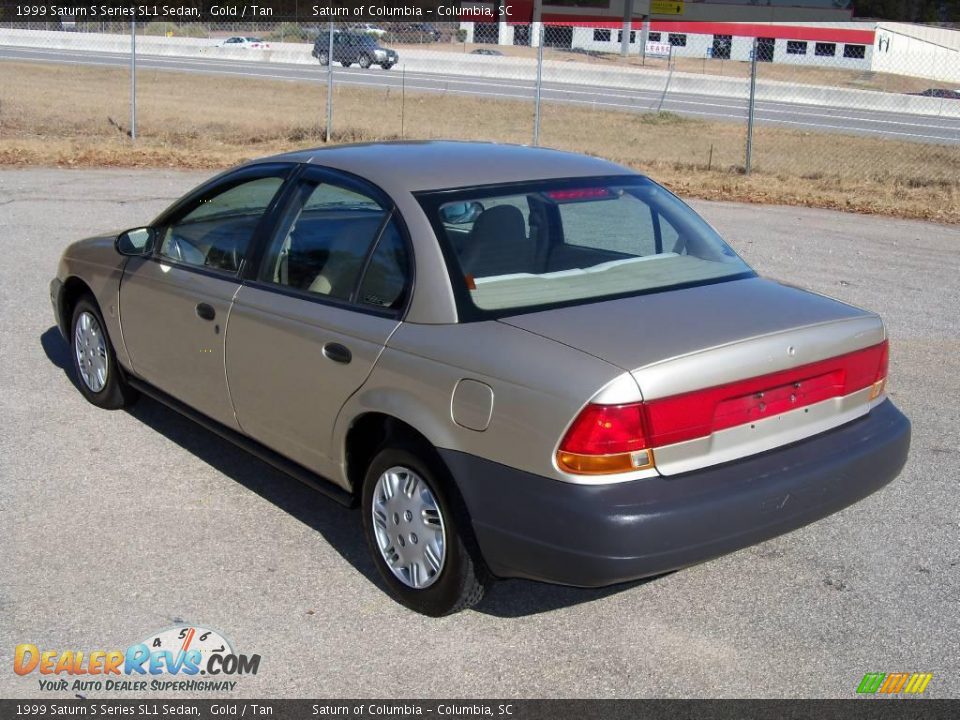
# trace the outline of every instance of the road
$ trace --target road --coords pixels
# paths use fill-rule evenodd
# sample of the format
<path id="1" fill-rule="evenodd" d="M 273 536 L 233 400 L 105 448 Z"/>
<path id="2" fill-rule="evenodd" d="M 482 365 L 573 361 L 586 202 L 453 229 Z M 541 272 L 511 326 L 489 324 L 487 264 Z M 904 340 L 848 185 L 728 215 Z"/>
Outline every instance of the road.
<path id="1" fill-rule="evenodd" d="M 900 113 L 835 108 L 793 103 L 757 102 L 755 118 L 759 123 L 809 130 L 847 133 L 939 144 L 960 144 L 960 119 Z M 543 100 L 633 112 L 647 112 L 658 109 L 700 118 L 746 122 L 747 101 L 728 97 L 640 90 L 634 91 L 616 88 L 602 89 L 590 84 L 546 83 L 541 91 Z M 334 82 L 352 86 L 399 89 L 403 83 L 409 91 L 441 92 L 505 99 L 534 101 L 534 82 L 528 81 L 476 78 L 441 73 L 402 73 L 400 67 L 389 70 L 336 67 L 334 71 Z M 138 68 L 273 79 L 299 82 L 326 83 L 325 69 L 318 66 L 195 58 L 164 57 L 140 55 L 137 59 Z M 39 49 L 0 46 L 0 60 L 25 60 L 51 63 L 129 67 L 129 54 Z"/>
<path id="2" fill-rule="evenodd" d="M 5 319 L 0 354 L 0 560 L 0 698 L 38 696 L 37 677 L 11 673 L 13 647 L 26 641 L 62 651 L 124 648 L 178 621 L 197 623 L 222 631 L 240 652 L 263 656 L 259 674 L 242 678 L 233 695 L 240 697 L 497 697 L 777 696 L 852 697 L 865 672 L 932 672 L 929 697 L 960 696 L 960 497 L 957 492 L 960 377 L 960 283 L 956 274 L 957 227 L 805 209 L 697 202 L 693 203 L 759 271 L 880 312 L 888 323 L 892 343 L 890 393 L 914 424 L 913 447 L 904 474 L 880 492 L 829 518 L 772 541 L 652 581 L 603 590 L 579 590 L 519 581 L 499 582 L 476 609 L 436 621 L 412 613 L 388 599 L 367 556 L 357 512 L 343 509 L 147 398 L 128 411 L 106 412 L 87 404 L 73 385 L 67 346 L 54 327 L 47 288 L 65 244 L 95 231 L 140 225 L 205 176 L 165 170 L 0 170 L 0 226 L 5 230 L 0 285 Z"/>

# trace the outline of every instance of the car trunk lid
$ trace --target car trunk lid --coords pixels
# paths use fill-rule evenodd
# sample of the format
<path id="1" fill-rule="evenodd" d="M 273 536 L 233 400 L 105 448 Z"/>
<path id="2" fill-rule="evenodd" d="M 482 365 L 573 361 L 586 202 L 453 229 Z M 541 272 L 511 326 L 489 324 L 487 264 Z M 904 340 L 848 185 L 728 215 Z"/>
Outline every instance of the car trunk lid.
<path id="1" fill-rule="evenodd" d="M 587 352 L 629 371 L 645 367 L 671 359 L 765 336 L 840 321 L 870 318 L 868 325 L 882 326 L 877 316 L 829 298 L 760 278 L 751 278 L 507 317 L 500 321 Z M 770 370 L 765 359 L 756 358 L 742 371 L 758 375 Z M 794 357 L 797 364 L 821 358 L 799 346 Z M 840 342 L 836 355 L 853 348 Z"/>
<path id="2" fill-rule="evenodd" d="M 587 352 L 627 370 L 635 379 L 650 414 L 667 399 L 677 407 L 676 399 L 691 398 L 690 411 L 699 403 L 710 403 L 701 422 L 707 429 L 699 436 L 665 433 L 664 447 L 655 445 L 658 470 L 665 475 L 683 472 L 767 450 L 829 429 L 868 412 L 877 396 L 851 375 L 864 369 L 857 365 L 857 354 L 886 340 L 879 316 L 819 295 L 764 279 L 752 278 L 505 318 L 501 321 Z M 692 412 L 677 413 L 678 422 L 688 422 Z M 603 402 L 617 402 L 607 395 Z"/>

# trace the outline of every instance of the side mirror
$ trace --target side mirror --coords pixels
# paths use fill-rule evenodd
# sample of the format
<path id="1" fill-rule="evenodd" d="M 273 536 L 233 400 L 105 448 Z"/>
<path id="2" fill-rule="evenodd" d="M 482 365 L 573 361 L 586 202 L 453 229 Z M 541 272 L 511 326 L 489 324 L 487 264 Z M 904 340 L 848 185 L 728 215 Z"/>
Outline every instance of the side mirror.
<path id="1" fill-rule="evenodd" d="M 445 205 L 440 208 L 440 213 L 442 221 L 449 224 L 467 224 L 476 220 L 479 215 L 483 212 L 484 208 L 481 202 L 474 201 L 472 202 L 464 202 L 450 203 Z"/>
<path id="2" fill-rule="evenodd" d="M 115 242 L 115 247 L 118 253 L 125 256 L 143 256 L 149 254 L 153 248 L 155 232 L 152 228 L 146 227 L 127 230 L 121 233 L 117 238 Z"/>

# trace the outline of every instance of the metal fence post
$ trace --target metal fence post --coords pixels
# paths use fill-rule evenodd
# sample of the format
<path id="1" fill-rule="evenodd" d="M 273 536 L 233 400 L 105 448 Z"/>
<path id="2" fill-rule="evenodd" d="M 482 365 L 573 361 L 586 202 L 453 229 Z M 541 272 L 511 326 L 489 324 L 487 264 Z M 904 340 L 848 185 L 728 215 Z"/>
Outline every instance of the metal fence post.
<path id="1" fill-rule="evenodd" d="M 749 175 L 751 171 L 752 161 L 753 132 L 754 128 L 755 105 L 758 43 L 757 38 L 754 38 L 751 59 L 750 91 L 749 96 L 747 133 L 745 167 L 745 174 Z"/>
<path id="2" fill-rule="evenodd" d="M 648 41 L 650 28 L 650 22 L 649 15 L 644 15 L 643 17 L 640 42 L 641 48 L 641 64 L 645 66 L 646 52 L 646 46 Z"/>
<path id="3" fill-rule="evenodd" d="M 620 44 L 620 52 L 621 56 L 625 57 L 629 56 L 630 34 L 633 26 L 634 0 L 624 0 L 624 13 L 623 22 L 621 27 Z"/>
<path id="4" fill-rule="evenodd" d="M 131 21 L 131 63 L 130 65 L 131 79 L 130 118 L 130 134 L 131 140 L 135 141 L 137 137 L 137 119 L 136 96 L 136 22 L 135 19 Z"/>
<path id="5" fill-rule="evenodd" d="M 535 110 L 533 134 L 533 146 L 539 146 L 541 103 L 543 56 L 543 49 L 545 37 L 545 27 L 541 21 L 537 54 L 537 66 L 535 90 Z"/>
<path id="6" fill-rule="evenodd" d="M 325 141 L 328 144 L 331 140 L 333 113 L 333 47 L 334 25 L 331 19 L 328 25 L 328 58 L 327 97 Z"/>

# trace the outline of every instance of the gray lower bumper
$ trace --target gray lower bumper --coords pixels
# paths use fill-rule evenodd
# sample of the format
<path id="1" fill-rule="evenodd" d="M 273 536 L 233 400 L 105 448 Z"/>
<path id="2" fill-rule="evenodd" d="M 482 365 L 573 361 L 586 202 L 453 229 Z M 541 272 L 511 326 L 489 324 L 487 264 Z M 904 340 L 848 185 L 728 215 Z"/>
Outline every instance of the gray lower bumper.
<path id="1" fill-rule="evenodd" d="M 853 504 L 892 481 L 904 466 L 910 445 L 910 422 L 890 401 L 885 401 L 863 418 L 804 441 L 738 461 L 678 476 L 599 486 L 569 484 L 531 474 L 456 451 L 440 450 L 456 479 L 471 515 L 480 548 L 493 574 L 503 577 L 519 577 L 578 586 L 603 586 L 663 573 L 722 555 L 796 529 Z"/>

